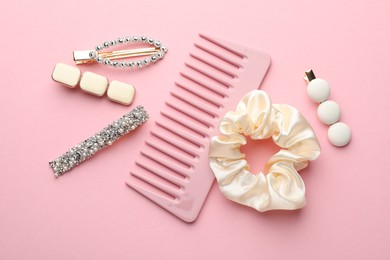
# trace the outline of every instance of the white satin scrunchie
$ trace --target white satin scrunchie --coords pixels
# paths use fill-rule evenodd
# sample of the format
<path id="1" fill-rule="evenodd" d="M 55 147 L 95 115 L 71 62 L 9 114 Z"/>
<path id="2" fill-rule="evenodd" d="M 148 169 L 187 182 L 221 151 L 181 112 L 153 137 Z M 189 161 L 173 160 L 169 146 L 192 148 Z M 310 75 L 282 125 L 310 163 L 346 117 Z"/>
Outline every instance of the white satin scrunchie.
<path id="1" fill-rule="evenodd" d="M 244 96 L 239 103 L 235 111 L 228 112 L 222 120 L 219 127 L 221 135 L 212 138 L 209 151 L 210 165 L 215 175 L 222 193 L 231 200 L 253 208 L 259 211 L 264 211 L 278 209 L 286 209 L 291 210 L 301 208 L 305 205 L 305 188 L 304 183 L 297 171 L 304 168 L 308 165 L 308 160 L 315 160 L 320 155 L 320 147 L 314 132 L 310 125 L 302 115 L 293 107 L 283 104 L 272 104 L 266 92 L 259 90 L 253 90 Z M 246 135 L 253 139 L 264 139 L 272 137 L 273 141 L 282 149 L 268 160 L 265 166 L 266 175 L 261 172 L 255 175 L 250 172 L 248 162 L 244 159 L 245 155 L 240 151 L 240 147 L 246 143 Z"/>

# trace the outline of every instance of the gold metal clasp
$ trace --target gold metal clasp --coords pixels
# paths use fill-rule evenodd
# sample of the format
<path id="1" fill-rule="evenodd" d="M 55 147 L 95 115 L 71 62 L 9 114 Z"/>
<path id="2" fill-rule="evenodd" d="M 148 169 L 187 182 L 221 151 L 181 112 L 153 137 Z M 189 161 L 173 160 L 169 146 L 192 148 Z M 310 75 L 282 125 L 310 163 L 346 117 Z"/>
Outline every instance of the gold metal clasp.
<path id="1" fill-rule="evenodd" d="M 312 69 L 308 69 L 310 70 L 305 71 L 305 74 L 304 79 L 307 83 L 314 79 L 316 79 L 315 75 Z"/>

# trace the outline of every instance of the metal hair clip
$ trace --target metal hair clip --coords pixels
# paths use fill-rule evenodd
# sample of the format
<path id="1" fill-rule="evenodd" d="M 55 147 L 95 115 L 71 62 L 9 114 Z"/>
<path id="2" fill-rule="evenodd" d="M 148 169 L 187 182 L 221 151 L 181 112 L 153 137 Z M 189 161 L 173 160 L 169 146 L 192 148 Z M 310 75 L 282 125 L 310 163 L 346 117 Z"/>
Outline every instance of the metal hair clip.
<path id="1" fill-rule="evenodd" d="M 139 106 L 134 109 L 109 125 L 91 137 L 78 144 L 70 149 L 65 153 L 49 163 L 50 166 L 54 172 L 55 177 L 59 177 L 92 156 L 97 152 L 110 145 L 117 140 L 131 131 L 135 130 L 139 126 L 148 120 L 148 114 L 142 106 Z"/>
<path id="2" fill-rule="evenodd" d="M 112 41 L 106 41 L 102 44 L 96 46 L 95 50 L 75 51 L 73 52 L 74 60 L 76 64 L 81 64 L 97 62 L 109 66 L 125 68 L 139 68 L 146 66 L 159 60 L 163 58 L 165 53 L 168 51 L 167 47 L 160 42 L 159 40 L 155 40 L 152 38 L 144 36 L 135 36 L 131 37 L 119 38 Z M 119 50 L 108 52 L 101 52 L 102 50 L 113 46 L 120 45 L 128 43 L 141 43 L 143 42 L 153 46 L 152 47 L 146 48 L 135 49 L 125 50 Z M 151 56 L 144 58 L 140 60 L 122 61 L 111 61 L 118 59 L 136 57 L 142 56 L 146 56 L 149 55 Z"/>

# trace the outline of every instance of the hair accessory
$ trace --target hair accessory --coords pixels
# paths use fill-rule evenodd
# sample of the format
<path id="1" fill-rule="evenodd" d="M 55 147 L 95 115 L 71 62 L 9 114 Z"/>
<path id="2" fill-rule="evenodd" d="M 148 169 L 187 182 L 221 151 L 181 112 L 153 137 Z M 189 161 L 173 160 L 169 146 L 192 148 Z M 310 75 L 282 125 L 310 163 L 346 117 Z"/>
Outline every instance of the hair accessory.
<path id="1" fill-rule="evenodd" d="M 308 83 L 307 88 L 307 92 L 310 98 L 314 101 L 320 104 L 317 111 L 317 114 L 321 122 L 330 126 L 328 130 L 328 139 L 333 145 L 338 146 L 345 146 L 350 142 L 351 138 L 351 131 L 348 125 L 342 122 L 338 122 L 340 118 L 341 112 L 339 105 L 334 101 L 328 99 L 330 92 L 330 88 L 328 82 L 322 79 L 316 78 L 312 70 L 307 70 L 304 78 Z"/>
<path id="2" fill-rule="evenodd" d="M 79 83 L 81 76 L 81 72 L 78 68 L 68 65 L 61 63 L 57 63 L 52 73 L 52 78 L 53 80 L 70 88 L 75 88 Z"/>
<path id="3" fill-rule="evenodd" d="M 159 115 L 152 125 L 138 156 L 131 168 L 131 175 L 127 183 L 131 187 L 146 197 L 186 222 L 193 222 L 198 216 L 212 184 L 215 179 L 209 166 L 208 149 L 211 136 L 217 134 L 217 124 L 230 107 L 234 106 L 245 93 L 254 88 L 259 87 L 270 65 L 270 58 L 267 54 L 220 39 L 200 34 L 192 48 L 189 56 L 167 98 L 162 105 Z"/>
<path id="4" fill-rule="evenodd" d="M 109 83 L 108 79 L 105 77 L 88 71 L 81 74 L 81 72 L 78 68 L 68 65 L 62 63 L 58 63 L 55 67 L 52 74 L 52 78 L 53 80 L 70 88 L 74 88 L 78 85 L 80 85 L 80 89 L 87 93 L 101 97 L 106 93 L 108 87 L 107 95 L 108 99 L 121 104 L 125 105 L 129 105 L 133 102 L 135 95 L 135 89 L 133 85 L 128 84 L 114 80 Z"/>
<path id="5" fill-rule="evenodd" d="M 270 99 L 266 92 L 259 90 L 253 90 L 244 96 L 238 104 L 236 110 L 228 112 L 220 123 L 219 130 L 223 135 L 212 137 L 209 151 L 210 159 L 210 165 L 218 182 L 221 191 L 228 199 L 253 208 L 259 211 L 264 211 L 278 209 L 286 209 L 291 210 L 301 208 L 305 205 L 305 185 L 297 171 L 301 170 L 308 165 L 308 161 L 316 159 L 320 153 L 320 147 L 314 132 L 310 125 L 296 109 L 288 105 L 282 104 L 272 104 Z M 270 158 L 265 165 L 265 173 L 252 174 L 250 168 L 244 154 L 240 151 L 240 147 L 246 143 L 246 136 L 256 140 L 270 138 L 282 149 Z"/>
<path id="6" fill-rule="evenodd" d="M 108 100 L 109 99 L 115 102 L 125 105 L 130 105 L 133 101 L 135 94 L 135 89 L 132 85 L 128 84 L 118 81 L 115 80 L 110 82 L 107 93 Z"/>
<path id="7" fill-rule="evenodd" d="M 54 172 L 55 177 L 61 176 L 66 172 L 70 170 L 92 156 L 97 152 L 103 149 L 131 131 L 135 130 L 139 126 L 148 120 L 148 114 L 142 106 L 137 106 L 137 107 L 117 120 L 107 126 L 91 137 L 71 148 L 65 153 L 49 163 L 50 166 Z"/>
<path id="8" fill-rule="evenodd" d="M 107 78 L 103 76 L 90 72 L 86 71 L 88 72 L 84 72 L 81 78 L 79 85 L 80 85 L 80 89 L 87 93 L 98 96 L 100 97 L 104 95 L 107 89 L 109 83 Z"/>
<path id="9" fill-rule="evenodd" d="M 131 37 L 119 38 L 112 41 L 107 41 L 102 44 L 96 46 L 95 50 L 75 51 L 73 53 L 74 61 L 78 64 L 82 64 L 96 62 L 101 63 L 107 66 L 119 67 L 124 68 L 139 68 L 146 66 L 159 60 L 163 58 L 165 53 L 168 51 L 168 48 L 159 41 L 149 37 L 143 36 L 135 36 Z M 100 52 L 104 49 L 118 45 L 126 44 L 129 43 L 145 43 L 153 46 L 152 47 L 146 48 L 135 49 L 127 50 L 119 50 L 108 52 Z M 140 60 L 122 61 L 111 61 L 117 59 L 134 57 L 143 56 L 150 55 L 151 56 L 144 58 Z"/>

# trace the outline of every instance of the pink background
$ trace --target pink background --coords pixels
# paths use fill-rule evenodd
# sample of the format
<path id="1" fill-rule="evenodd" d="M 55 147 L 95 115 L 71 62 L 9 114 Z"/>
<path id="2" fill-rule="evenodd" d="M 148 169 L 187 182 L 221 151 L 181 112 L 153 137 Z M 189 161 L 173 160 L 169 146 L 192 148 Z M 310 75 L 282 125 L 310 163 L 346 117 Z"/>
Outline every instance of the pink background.
<path id="1" fill-rule="evenodd" d="M 0 114 L 2 121 L 0 129 L 0 259 L 267 259 L 390 259 L 389 155 L 390 109 L 388 76 L 390 65 L 390 1 L 383 1 L 219 1 L 68 1 L 4 1 L 0 10 L 1 34 L 1 67 L 2 93 Z M 269 93 L 274 103 L 286 103 L 297 107 L 311 123 L 317 134 L 323 150 L 319 159 L 301 172 L 307 188 L 307 206 L 300 211 L 260 213 L 233 203 L 223 197 L 215 182 L 197 222 L 186 224 L 124 185 L 131 165 L 150 124 L 146 125 L 130 138 L 125 138 L 59 179 L 55 179 L 47 162 L 131 109 L 54 83 L 50 77 L 54 65 L 61 61 L 72 65 L 72 51 L 94 47 L 98 43 L 122 36 L 146 34 L 158 38 L 170 48 L 164 60 L 144 70 L 133 72 L 103 68 L 99 65 L 81 66 L 82 71 L 88 70 L 136 85 L 138 93 L 134 104 L 143 104 L 153 117 L 170 89 L 198 32 L 207 33 L 261 50 L 272 55 L 272 65 L 261 88 Z M 316 119 L 316 105 L 306 97 L 303 71 L 312 67 L 317 75 L 330 81 L 332 90 L 331 97 L 342 106 L 342 121 L 349 123 L 353 131 L 353 139 L 349 146 L 339 149 L 327 143 L 327 128 Z M 254 169 L 260 169 L 263 162 L 275 151 L 275 146 L 266 151 L 255 144 L 244 148 L 253 153 L 249 159 Z"/>

